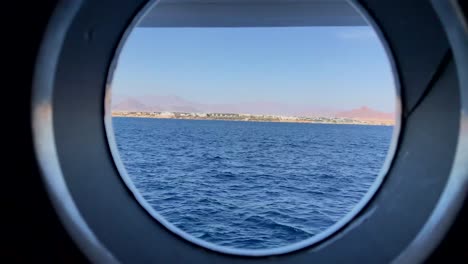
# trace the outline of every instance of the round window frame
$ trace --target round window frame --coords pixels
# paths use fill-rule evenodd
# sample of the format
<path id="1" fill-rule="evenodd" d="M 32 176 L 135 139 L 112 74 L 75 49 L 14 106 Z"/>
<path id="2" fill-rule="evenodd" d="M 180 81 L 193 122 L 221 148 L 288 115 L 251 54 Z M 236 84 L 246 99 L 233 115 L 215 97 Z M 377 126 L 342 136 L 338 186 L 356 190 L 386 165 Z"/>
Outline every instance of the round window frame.
<path id="1" fill-rule="evenodd" d="M 367 191 L 348 213 L 339 220 L 319 233 L 301 241 L 280 247 L 260 249 L 251 249 L 233 248 L 220 245 L 197 238 L 179 228 L 166 219 L 153 208 L 140 192 L 129 175 L 121 159 L 115 138 L 112 122 L 112 113 L 111 106 L 112 92 L 111 90 L 114 73 L 117 67 L 120 54 L 125 47 L 127 39 L 140 22 L 152 9 L 156 8 L 160 1 L 156 0 L 152 0 L 147 3 L 128 26 L 120 41 L 111 64 L 107 77 L 107 87 L 105 95 L 105 112 L 104 121 L 110 148 L 118 170 L 123 180 L 137 201 L 154 219 L 160 223 L 171 232 L 194 244 L 220 253 L 255 257 L 270 256 L 284 254 L 315 245 L 325 240 L 350 223 L 366 206 L 373 197 L 378 191 L 384 181 L 396 153 L 401 129 L 402 113 L 400 95 L 400 81 L 393 56 L 384 36 L 376 24 L 363 8 L 354 1 L 348 0 L 342 0 L 350 5 L 357 14 L 361 16 L 379 39 L 380 44 L 385 54 L 390 67 L 394 86 L 395 106 L 395 123 L 393 127 L 392 136 L 386 155 L 385 160 L 378 174 Z"/>
<path id="2" fill-rule="evenodd" d="M 86 39 L 84 46 L 93 49 L 101 48 L 107 52 L 113 49 L 112 41 L 101 45 L 93 43 L 93 28 L 108 6 L 114 4 L 117 10 L 129 9 L 122 13 L 127 15 L 140 9 L 141 2 L 125 3 L 103 2 L 61 1 L 51 20 L 39 52 L 33 84 L 32 109 L 32 126 L 35 150 L 45 186 L 61 221 L 82 251 L 93 261 L 108 263 L 135 260 L 176 260 L 247 261 L 252 258 L 238 258 L 224 254 L 216 254 L 191 245 L 183 239 L 178 240 L 166 231 L 159 234 L 164 242 L 150 245 L 142 244 L 137 240 L 150 240 L 145 233 L 131 244 L 124 247 L 118 245 L 129 235 L 125 230 L 115 230 L 112 221 L 102 225 L 98 218 L 119 221 L 104 213 L 114 213 L 119 210 L 106 211 L 104 205 L 110 205 L 115 202 L 102 195 L 93 201 L 86 200 L 88 192 L 93 195 L 106 190 L 95 190 L 91 184 L 86 185 L 85 181 L 90 179 L 86 173 L 98 176 L 109 172 L 108 164 L 87 164 L 83 161 L 93 162 L 92 157 L 110 156 L 108 152 L 103 152 L 101 144 L 108 138 L 100 133 L 101 128 L 92 122 L 102 123 L 103 110 L 93 108 L 93 98 L 74 92 L 76 86 L 66 87 L 66 74 L 77 75 L 74 80 L 81 81 L 87 70 L 81 65 L 70 67 L 70 54 L 80 50 L 86 59 L 97 62 L 87 50 L 82 50 L 83 43 L 73 44 L 72 40 Z M 380 190 L 371 203 L 358 218 L 332 237 L 317 246 L 271 258 L 253 258 L 260 262 L 283 263 L 302 263 L 307 261 L 358 260 L 364 258 L 352 240 L 360 234 L 359 243 L 369 246 L 367 259 L 393 260 L 400 254 L 399 262 L 410 263 L 422 261 L 440 241 L 452 223 L 465 200 L 468 183 L 468 170 L 464 164 L 468 147 L 467 87 L 468 83 L 466 71 L 467 63 L 466 29 L 456 12 L 455 2 L 445 3 L 435 0 L 433 3 L 449 36 L 449 41 L 455 55 L 456 70 L 461 81 L 449 84 L 454 85 L 461 100 L 458 115 L 451 113 L 448 117 L 457 119 L 448 123 L 430 115 L 431 120 L 450 125 L 446 130 L 453 130 L 456 122 L 457 132 L 449 131 L 456 141 L 452 164 L 449 171 L 442 170 L 442 184 L 437 182 L 437 190 L 426 187 L 437 194 L 427 193 L 426 196 L 436 196 L 436 201 L 420 201 L 436 207 L 422 210 L 417 209 L 408 219 L 414 222 L 410 225 L 403 224 L 410 237 L 405 238 L 403 234 L 393 234 L 384 229 L 378 232 L 390 236 L 385 242 L 369 235 L 369 223 L 375 220 L 382 207 L 390 213 L 408 210 L 414 205 L 400 204 L 397 209 L 388 207 L 388 199 L 380 198 L 382 192 L 392 192 L 390 182 Z M 418 142 L 418 138 L 411 135 L 412 125 L 420 128 L 421 110 L 415 115 L 405 118 L 402 131 L 405 135 L 399 148 L 417 151 L 424 148 L 420 146 L 415 147 L 404 141 L 407 136 Z M 398 71 L 406 73 L 400 40 L 385 25 L 386 34 L 393 42 L 391 46 L 399 60 Z M 64 99 L 63 89 L 78 97 L 82 96 L 91 102 L 89 107 L 77 108 L 70 97 Z M 79 143 L 84 143 L 88 152 L 80 152 L 71 159 L 86 169 L 69 165 L 71 153 L 67 153 L 67 147 L 81 148 Z M 98 128 L 90 134 L 76 126 L 75 121 L 83 121 L 83 116 L 93 120 L 78 124 Z M 403 180 L 398 173 L 407 173 L 401 164 L 393 164 L 391 170 L 395 177 Z M 452 157 L 447 158 L 443 154 L 452 155 L 452 147 L 441 151 L 438 162 L 451 162 Z M 93 88 L 100 87 L 103 67 L 92 77 Z M 411 153 L 406 150 L 396 155 L 398 160 L 402 154 L 411 164 Z M 434 105 L 433 98 L 424 97 L 422 104 Z M 114 17 L 114 22 L 124 20 L 125 16 L 116 18 L 118 11 L 108 15 Z M 383 243 L 391 248 L 373 247 L 372 242 Z M 139 245 L 139 255 L 130 254 L 131 248 Z M 85 135 L 69 134 L 75 127 Z M 66 140 L 74 141 L 81 138 L 92 139 L 68 144 Z M 75 55 L 77 64 L 81 63 L 80 53 Z M 106 72 L 110 58 L 97 64 L 106 64 Z M 95 53 L 99 56 L 112 58 L 112 55 Z M 125 27 L 116 22 L 113 29 Z M 146 226 L 153 229 L 158 227 L 146 222 Z M 428 227 L 435 227 L 435 232 L 427 232 Z M 383 220 L 384 224 L 392 223 L 392 219 Z M 448 137 L 445 143 L 450 144 L 453 139 Z M 428 162 L 428 168 L 438 169 Z M 138 215 L 131 217 L 144 218 L 138 211 Z M 82 154 L 92 154 L 96 152 L 91 158 Z M 154 251 L 158 246 L 165 250 Z M 64 115 L 72 119 L 64 121 Z M 404 89 L 415 89 L 412 85 Z M 185 253 L 191 258 L 183 258 Z M 379 23 L 386 22 L 382 17 Z M 429 176 L 436 172 L 428 171 Z M 84 14 L 91 15 L 83 19 Z M 453 106 L 441 103 L 449 108 Z M 432 135 L 434 131 L 426 131 Z M 380 7 L 372 10 L 379 11 Z M 417 37 L 423 38 L 424 34 Z"/>

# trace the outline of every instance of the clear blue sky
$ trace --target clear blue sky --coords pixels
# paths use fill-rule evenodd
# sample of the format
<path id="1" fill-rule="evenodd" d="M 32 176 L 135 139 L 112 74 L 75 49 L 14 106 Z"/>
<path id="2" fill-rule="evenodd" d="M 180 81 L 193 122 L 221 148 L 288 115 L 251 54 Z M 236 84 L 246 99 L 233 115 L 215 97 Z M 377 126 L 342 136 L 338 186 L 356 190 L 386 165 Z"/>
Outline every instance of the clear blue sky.
<path id="1" fill-rule="evenodd" d="M 275 28 L 137 28 L 131 33 L 122 49 L 112 84 L 113 94 L 126 95 L 177 95 L 186 99 L 202 103 L 228 103 L 262 101 L 268 101 L 295 104 L 304 104 L 344 109 L 349 109 L 365 105 L 383 111 L 394 111 L 395 101 L 395 90 L 390 65 L 383 47 L 371 27 L 277 27 Z"/>

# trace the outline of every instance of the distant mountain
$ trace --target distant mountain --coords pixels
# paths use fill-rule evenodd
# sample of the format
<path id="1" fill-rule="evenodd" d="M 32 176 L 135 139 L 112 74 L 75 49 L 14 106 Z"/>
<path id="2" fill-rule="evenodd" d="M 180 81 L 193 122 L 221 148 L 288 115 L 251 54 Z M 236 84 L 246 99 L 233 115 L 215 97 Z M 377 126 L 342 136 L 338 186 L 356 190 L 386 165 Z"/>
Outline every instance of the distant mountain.
<path id="1" fill-rule="evenodd" d="M 136 97 L 135 99 L 151 107 L 156 107 L 160 111 L 183 112 L 200 112 L 199 104 L 187 100 L 178 96 L 168 95 L 149 95 L 145 96 Z M 153 111 L 158 111 L 157 109 Z"/>
<path id="2" fill-rule="evenodd" d="M 335 115 L 337 117 L 350 118 L 364 120 L 391 120 L 395 119 L 395 117 L 394 113 L 390 113 L 382 112 L 372 109 L 366 106 L 363 106 L 359 108 L 346 111 L 337 112 Z"/>
<path id="3" fill-rule="evenodd" d="M 361 119 L 391 120 L 395 119 L 392 113 L 386 113 L 377 111 L 364 106 L 360 108 L 347 111 L 342 111 L 331 108 L 324 108 L 301 105 L 293 105 L 282 103 L 265 101 L 245 102 L 226 104 L 207 104 L 190 101 L 178 96 L 167 95 L 163 96 L 159 95 L 149 95 L 147 96 L 139 96 L 135 97 L 117 96 L 113 97 L 112 107 L 112 111 L 136 111 L 142 112 L 147 111 L 158 112 L 162 111 L 179 112 L 191 112 L 206 113 L 210 112 L 225 113 L 239 113 L 254 114 L 277 115 L 302 116 L 344 117 L 348 118 Z"/>
<path id="4" fill-rule="evenodd" d="M 137 100 L 133 98 L 126 98 L 112 105 L 112 111 L 134 111 L 138 112 L 151 111 L 160 111 L 158 110 L 154 110 L 155 108 L 156 107 L 151 108 Z"/>
<path id="5" fill-rule="evenodd" d="M 147 111 L 159 112 L 160 111 L 183 112 L 199 112 L 199 109 L 196 108 L 194 103 L 188 101 L 176 96 L 152 96 L 130 97 L 124 97 L 120 96 L 113 99 L 112 106 L 112 111 L 138 111 L 142 112 Z"/>

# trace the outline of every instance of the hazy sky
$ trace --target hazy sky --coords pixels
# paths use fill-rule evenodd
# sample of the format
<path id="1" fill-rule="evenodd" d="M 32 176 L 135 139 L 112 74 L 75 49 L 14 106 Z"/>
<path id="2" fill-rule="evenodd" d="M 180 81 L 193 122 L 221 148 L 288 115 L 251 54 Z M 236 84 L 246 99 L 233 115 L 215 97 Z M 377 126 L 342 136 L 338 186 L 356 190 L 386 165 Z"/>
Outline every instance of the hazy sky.
<path id="1" fill-rule="evenodd" d="M 228 103 L 262 101 L 279 102 L 293 104 L 307 104 L 315 106 L 348 109 L 365 105 L 383 111 L 394 111 L 395 101 L 395 91 L 393 78 L 387 56 L 379 40 L 370 27 L 277 27 L 273 28 L 136 28 L 130 35 L 122 50 L 112 83 L 113 94 L 126 95 L 177 95 L 186 99 L 202 103 Z"/>

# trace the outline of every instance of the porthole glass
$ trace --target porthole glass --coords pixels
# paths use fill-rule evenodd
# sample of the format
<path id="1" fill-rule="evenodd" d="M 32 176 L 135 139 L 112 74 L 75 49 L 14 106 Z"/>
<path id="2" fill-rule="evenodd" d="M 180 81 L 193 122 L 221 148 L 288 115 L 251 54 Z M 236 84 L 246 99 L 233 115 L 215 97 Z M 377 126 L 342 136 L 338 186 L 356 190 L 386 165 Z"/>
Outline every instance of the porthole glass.
<path id="1" fill-rule="evenodd" d="M 245 253 L 309 245 L 332 234 L 353 217 L 379 187 L 391 159 L 398 112 L 395 83 L 389 58 L 376 32 L 356 10 L 345 1 L 310 2 L 310 9 L 289 9 L 288 13 L 251 19 L 248 4 L 232 11 L 233 16 L 224 16 L 207 7 L 195 7 L 197 1 L 160 1 L 158 5 L 150 8 L 128 32 L 119 49 L 109 79 L 108 130 L 116 161 L 123 179 L 137 199 L 148 212 L 171 231 L 193 242 L 221 251 L 237 250 Z M 301 19 L 286 19 L 297 15 Z"/>

